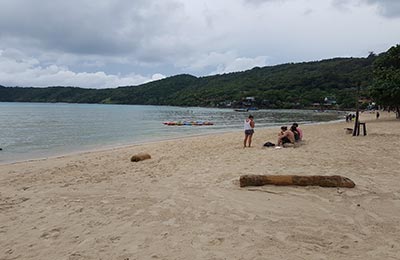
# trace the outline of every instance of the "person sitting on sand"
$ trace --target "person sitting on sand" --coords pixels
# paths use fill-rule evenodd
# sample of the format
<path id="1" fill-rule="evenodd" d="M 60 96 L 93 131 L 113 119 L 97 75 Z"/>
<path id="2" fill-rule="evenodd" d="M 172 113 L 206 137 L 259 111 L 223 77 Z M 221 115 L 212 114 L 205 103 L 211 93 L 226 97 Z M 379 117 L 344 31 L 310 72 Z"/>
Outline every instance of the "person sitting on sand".
<path id="1" fill-rule="evenodd" d="M 252 138 L 253 132 L 254 134 L 254 130 L 255 124 L 253 119 L 255 118 L 251 115 L 249 115 L 249 117 L 245 120 L 244 125 L 245 134 L 244 143 L 244 149 L 246 146 L 248 142 L 248 147 L 251 147 Z"/>
<path id="2" fill-rule="evenodd" d="M 288 143 L 294 144 L 295 143 L 295 139 L 294 134 L 292 131 L 288 130 L 287 126 L 283 126 L 281 127 L 281 131 L 278 135 L 278 140 L 277 145 L 280 146 L 285 144 Z"/>
<path id="3" fill-rule="evenodd" d="M 301 129 L 299 128 L 297 123 L 293 123 L 292 127 L 293 126 L 294 126 L 298 134 L 298 141 L 302 141 L 303 137 L 303 133 Z"/>
<path id="4" fill-rule="evenodd" d="M 300 141 L 300 137 L 299 133 L 294 125 L 292 125 L 290 129 L 291 133 L 292 131 L 294 135 L 295 142 L 299 142 Z"/>

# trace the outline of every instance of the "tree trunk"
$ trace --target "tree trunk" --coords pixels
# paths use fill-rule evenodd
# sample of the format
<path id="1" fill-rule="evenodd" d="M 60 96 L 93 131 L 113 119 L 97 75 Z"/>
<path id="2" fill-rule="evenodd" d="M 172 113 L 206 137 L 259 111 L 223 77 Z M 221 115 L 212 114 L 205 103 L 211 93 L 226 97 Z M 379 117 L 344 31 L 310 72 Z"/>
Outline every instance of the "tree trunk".
<path id="1" fill-rule="evenodd" d="M 359 97 L 360 87 L 360 83 L 357 84 L 357 89 L 356 106 L 356 114 L 354 126 L 353 133 L 352 135 L 355 136 L 359 134 L 358 130 L 359 128 L 358 124 L 359 122 Z"/>
<path id="2" fill-rule="evenodd" d="M 308 176 L 286 175 L 242 175 L 240 178 L 240 187 L 251 186 L 275 185 L 284 186 L 290 185 L 299 186 L 310 186 L 333 187 L 341 187 L 352 188 L 356 185 L 353 181 L 345 177 L 340 176 L 336 175 L 330 176 Z"/>

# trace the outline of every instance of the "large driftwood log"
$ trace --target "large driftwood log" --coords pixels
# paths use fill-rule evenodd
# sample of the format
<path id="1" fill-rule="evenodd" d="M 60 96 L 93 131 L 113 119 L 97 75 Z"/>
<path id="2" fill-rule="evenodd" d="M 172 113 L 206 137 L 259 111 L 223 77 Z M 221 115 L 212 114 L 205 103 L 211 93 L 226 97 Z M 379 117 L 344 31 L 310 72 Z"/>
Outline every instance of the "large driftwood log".
<path id="1" fill-rule="evenodd" d="M 131 158 L 131 162 L 136 162 L 148 159 L 151 159 L 151 156 L 147 153 L 139 153 L 137 154 L 132 156 Z"/>
<path id="2" fill-rule="evenodd" d="M 244 175 L 240 177 L 240 187 L 251 186 L 275 185 L 284 186 L 290 185 L 301 186 L 310 186 L 333 187 L 341 187 L 352 188 L 356 185 L 353 181 L 348 178 L 336 175 L 332 176 L 309 176 L 287 175 Z"/>

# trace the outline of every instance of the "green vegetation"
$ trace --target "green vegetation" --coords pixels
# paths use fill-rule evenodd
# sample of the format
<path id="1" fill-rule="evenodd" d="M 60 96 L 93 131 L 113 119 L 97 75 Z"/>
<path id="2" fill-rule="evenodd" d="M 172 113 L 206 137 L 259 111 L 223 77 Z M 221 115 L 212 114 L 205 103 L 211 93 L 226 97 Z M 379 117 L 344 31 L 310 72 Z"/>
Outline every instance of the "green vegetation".
<path id="1" fill-rule="evenodd" d="M 374 80 L 373 84 L 370 88 L 370 93 L 371 95 L 377 103 L 390 109 L 394 108 L 397 112 L 398 117 L 400 114 L 400 50 L 400 45 L 397 45 L 390 48 L 387 52 L 382 54 L 377 57 L 374 63 Z"/>
<path id="2" fill-rule="evenodd" d="M 370 55 L 366 58 L 338 58 L 320 61 L 262 67 L 257 67 L 247 71 L 203 77 L 196 77 L 189 75 L 179 75 L 137 86 L 120 87 L 113 89 L 86 89 L 70 87 L 29 88 L 11 87 L 0 87 L 0 101 L 19 102 L 62 102 L 85 103 L 136 104 L 217 107 L 231 106 L 238 107 L 247 105 L 256 106 L 260 108 L 309 108 L 318 103 L 323 103 L 326 97 L 335 101 L 334 107 L 345 109 L 355 107 L 357 83 L 367 87 L 372 83 L 373 62 L 378 58 L 374 55 Z M 251 104 L 245 102 L 246 97 L 255 97 Z M 366 91 L 362 94 L 367 95 Z"/>

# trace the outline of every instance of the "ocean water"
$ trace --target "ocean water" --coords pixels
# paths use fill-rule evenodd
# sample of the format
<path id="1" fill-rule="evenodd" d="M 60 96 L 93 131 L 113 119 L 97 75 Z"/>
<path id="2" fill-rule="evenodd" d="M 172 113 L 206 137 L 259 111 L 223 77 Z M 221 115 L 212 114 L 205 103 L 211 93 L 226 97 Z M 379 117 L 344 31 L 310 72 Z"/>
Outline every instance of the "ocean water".
<path id="1" fill-rule="evenodd" d="M 256 128 L 288 125 L 294 122 L 301 124 L 317 123 L 342 119 L 343 115 L 337 112 L 319 113 L 307 110 L 262 110 L 247 112 L 237 112 L 232 109 L 224 109 L 187 107 L 124 105 L 80 104 L 50 103 L 0 103 L 0 163 L 5 163 L 24 160 L 49 157 L 76 152 L 146 142 L 219 132 L 236 131 L 242 130 L 244 120 L 250 113 L 254 115 Z M 213 126 L 166 126 L 162 122 L 171 121 L 184 121 L 182 120 L 193 121 L 201 120 L 214 122 Z"/>

